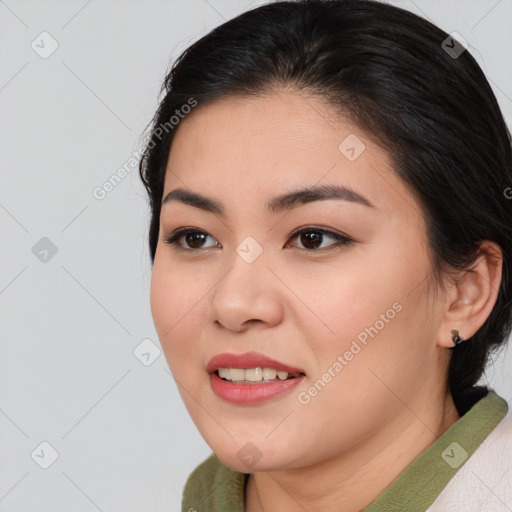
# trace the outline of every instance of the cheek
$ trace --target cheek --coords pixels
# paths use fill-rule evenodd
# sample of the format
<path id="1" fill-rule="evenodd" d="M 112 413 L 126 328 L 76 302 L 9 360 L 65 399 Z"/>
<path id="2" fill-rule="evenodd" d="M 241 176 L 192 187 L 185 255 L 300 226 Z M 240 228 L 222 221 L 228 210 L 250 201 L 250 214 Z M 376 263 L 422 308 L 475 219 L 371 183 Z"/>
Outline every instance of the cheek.
<path id="1" fill-rule="evenodd" d="M 168 268 L 163 265 L 155 258 L 151 280 L 150 301 L 153 320 L 163 349 L 172 371 L 174 361 L 182 361 L 196 352 L 190 349 L 195 340 L 199 340 L 199 334 L 201 322 L 197 320 L 198 316 L 204 315 L 202 298 L 205 292 L 198 288 L 197 280 Z"/>
<path id="2" fill-rule="evenodd" d="M 412 325 L 417 325 L 428 312 L 427 304 L 417 303 L 418 295 L 410 292 L 417 286 L 427 269 L 420 257 L 412 262 L 404 250 L 399 256 L 394 248 L 390 247 L 389 253 L 381 248 L 378 256 L 374 254 L 372 258 L 363 256 L 355 258 L 341 268 L 336 268 L 323 277 L 314 294 L 309 293 L 311 308 L 321 320 L 313 319 L 318 326 L 315 330 L 318 334 L 314 335 L 312 328 L 305 327 L 312 333 L 308 338 L 312 351 L 318 355 L 318 362 L 322 368 L 331 366 L 338 356 L 350 351 L 357 355 L 347 354 L 347 359 L 356 359 L 362 363 L 376 363 L 383 354 L 393 354 L 400 350 L 404 344 L 410 344 L 408 335 Z"/>
<path id="3" fill-rule="evenodd" d="M 324 301 L 326 314 L 325 321 L 336 334 L 330 334 L 329 338 L 318 336 L 313 351 L 322 355 L 320 371 L 325 372 L 338 360 L 339 364 L 333 371 L 338 372 L 330 391 L 324 395 L 326 409 L 339 403 L 340 395 L 350 402 L 344 405 L 357 408 L 352 402 L 354 397 L 374 397 L 377 407 L 379 400 L 389 399 L 389 388 L 405 395 L 428 366 L 426 362 L 432 345 L 428 343 L 430 324 L 434 323 L 427 299 L 422 298 L 425 294 L 424 276 L 428 269 L 426 263 L 419 260 L 411 261 L 406 258 L 389 259 L 383 253 L 380 259 L 376 258 L 373 265 L 358 273 L 355 265 L 353 274 L 328 285 Z"/>
<path id="4" fill-rule="evenodd" d="M 164 335 L 172 326 L 173 322 L 173 318 L 176 312 L 176 301 L 175 284 L 170 274 L 164 271 L 163 267 L 156 256 L 151 279 L 150 300 L 151 310 L 155 326 L 158 332 L 161 342 L 164 343 L 165 339 Z"/>
<path id="5" fill-rule="evenodd" d="M 380 314 L 391 308 L 398 295 L 392 280 L 388 283 L 377 277 L 378 273 L 355 265 L 350 267 L 350 272 L 338 269 L 324 279 L 314 295 L 310 294 L 312 307 L 326 327 L 324 331 L 326 336 L 331 339 L 334 344 L 338 343 L 340 347 L 364 328 L 378 320 Z"/>

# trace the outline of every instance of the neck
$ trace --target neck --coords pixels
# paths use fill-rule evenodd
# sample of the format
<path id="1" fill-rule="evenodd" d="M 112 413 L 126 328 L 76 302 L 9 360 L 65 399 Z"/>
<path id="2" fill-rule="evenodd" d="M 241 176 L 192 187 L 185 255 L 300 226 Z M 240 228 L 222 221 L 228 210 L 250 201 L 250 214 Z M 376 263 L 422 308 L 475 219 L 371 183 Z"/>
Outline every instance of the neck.
<path id="1" fill-rule="evenodd" d="M 444 399 L 425 408 L 405 407 L 402 415 L 380 429 L 375 435 L 347 451 L 335 455 L 312 466 L 280 471 L 257 472 L 250 475 L 246 487 L 245 512 L 268 512 L 274 510 L 286 510 L 290 512 L 318 512 L 326 510 L 342 510 L 346 512 L 358 512 L 377 498 L 405 469 L 414 460 L 451 426 L 460 418 L 450 394 Z"/>

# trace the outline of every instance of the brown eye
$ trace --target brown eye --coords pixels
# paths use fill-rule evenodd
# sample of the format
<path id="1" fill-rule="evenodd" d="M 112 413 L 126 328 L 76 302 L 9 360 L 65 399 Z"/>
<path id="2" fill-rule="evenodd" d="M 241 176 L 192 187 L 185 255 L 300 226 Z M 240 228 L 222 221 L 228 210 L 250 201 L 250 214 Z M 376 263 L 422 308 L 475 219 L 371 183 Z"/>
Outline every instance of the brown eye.
<path id="1" fill-rule="evenodd" d="M 305 248 L 310 249 L 317 249 L 321 243 L 323 239 L 324 235 L 318 232 L 302 232 L 299 236 L 300 241 Z"/>
<path id="2" fill-rule="evenodd" d="M 336 246 L 336 247 L 345 246 L 353 243 L 353 240 L 345 236 L 327 230 L 310 227 L 295 233 L 291 238 L 291 239 L 299 237 L 299 242 L 303 245 L 304 249 L 310 252 L 321 251 Z M 327 246 L 321 247 L 325 237 L 335 240 L 335 243 L 328 244 Z"/>
<path id="3" fill-rule="evenodd" d="M 354 241 L 346 236 L 323 229 L 308 227 L 301 230 L 292 235 L 290 240 L 298 237 L 303 247 L 295 247 L 310 252 L 320 252 L 334 248 L 338 248 L 352 244 Z M 202 249 L 219 246 L 218 241 L 211 245 L 204 245 L 206 240 L 210 238 L 214 240 L 209 234 L 201 230 L 188 228 L 178 229 L 178 230 L 171 235 L 164 238 L 164 242 L 168 244 L 175 245 L 176 249 L 195 252 Z M 335 242 L 322 247 L 322 245 L 326 238 Z"/>
<path id="4" fill-rule="evenodd" d="M 192 248 L 201 248 L 204 243 L 205 239 L 207 235 L 198 232 L 196 233 L 190 232 L 192 233 L 187 233 L 183 234 L 183 238 L 186 242 L 187 245 Z"/>
<path id="5" fill-rule="evenodd" d="M 212 247 L 204 245 L 205 240 L 209 237 L 213 239 L 210 235 L 203 231 L 195 229 L 182 229 L 163 239 L 166 244 L 175 244 L 178 242 L 177 248 L 185 250 L 194 250 Z M 185 246 L 180 242 L 185 241 Z"/>

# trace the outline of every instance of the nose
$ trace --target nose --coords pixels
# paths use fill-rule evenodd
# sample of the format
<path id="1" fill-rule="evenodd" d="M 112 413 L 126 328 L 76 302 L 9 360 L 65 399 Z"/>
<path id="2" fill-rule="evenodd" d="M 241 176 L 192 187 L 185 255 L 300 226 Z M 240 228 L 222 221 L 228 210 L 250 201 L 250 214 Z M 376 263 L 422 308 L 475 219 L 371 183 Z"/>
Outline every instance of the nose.
<path id="1" fill-rule="evenodd" d="M 208 312 L 209 321 L 234 332 L 241 332 L 249 328 L 265 328 L 277 325 L 282 320 L 284 295 L 281 284 L 274 274 L 268 267 L 268 262 L 264 251 L 255 261 L 249 262 L 237 255 L 233 258 L 232 267 L 219 282 L 210 296 Z"/>

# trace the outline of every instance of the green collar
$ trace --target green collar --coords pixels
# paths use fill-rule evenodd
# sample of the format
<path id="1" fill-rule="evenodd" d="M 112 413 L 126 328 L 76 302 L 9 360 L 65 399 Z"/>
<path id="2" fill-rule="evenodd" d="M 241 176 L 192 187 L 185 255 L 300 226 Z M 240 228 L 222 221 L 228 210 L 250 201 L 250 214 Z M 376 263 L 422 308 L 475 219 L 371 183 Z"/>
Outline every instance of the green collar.
<path id="1" fill-rule="evenodd" d="M 507 402 L 491 391 L 480 400 L 465 414 L 412 462 L 370 505 L 363 509 L 364 512 L 382 512 L 391 510 L 424 511 L 434 502 L 444 488 L 466 461 L 503 418 L 508 410 Z"/>
<path id="2" fill-rule="evenodd" d="M 386 512 L 390 510 L 403 510 L 418 512 L 425 511 L 432 504 L 459 469 L 503 418 L 508 410 L 508 403 L 491 390 L 485 397 L 480 400 L 465 414 L 412 462 L 376 499 L 360 512 Z M 244 512 L 245 488 L 249 474 L 233 471 L 212 454 L 192 472 L 187 481 L 183 495 L 182 512 L 190 512 L 196 510 L 214 512 Z"/>

